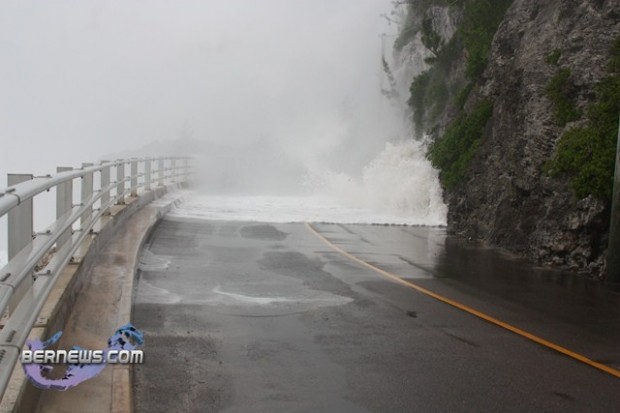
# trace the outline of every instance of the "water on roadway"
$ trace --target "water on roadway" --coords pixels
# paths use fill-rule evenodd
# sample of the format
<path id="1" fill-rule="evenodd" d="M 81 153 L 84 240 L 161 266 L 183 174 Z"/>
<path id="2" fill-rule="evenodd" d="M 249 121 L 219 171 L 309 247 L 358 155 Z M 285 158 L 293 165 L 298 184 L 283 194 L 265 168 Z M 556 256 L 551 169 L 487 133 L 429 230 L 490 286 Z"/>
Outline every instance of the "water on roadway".
<path id="1" fill-rule="evenodd" d="M 620 379 L 574 360 L 390 280 L 336 252 L 300 224 L 275 224 L 183 218 L 173 215 L 159 222 L 143 250 L 133 311 L 133 323 L 146 333 L 146 363 L 135 368 L 135 401 L 138 412 L 477 412 L 487 411 L 610 412 L 620 406 Z M 618 295 L 566 274 L 536 269 L 488 250 L 470 248 L 445 236 L 443 228 L 336 224 L 312 224 L 315 229 L 335 245 L 370 264 L 616 369 L 620 368 L 620 307 Z"/>

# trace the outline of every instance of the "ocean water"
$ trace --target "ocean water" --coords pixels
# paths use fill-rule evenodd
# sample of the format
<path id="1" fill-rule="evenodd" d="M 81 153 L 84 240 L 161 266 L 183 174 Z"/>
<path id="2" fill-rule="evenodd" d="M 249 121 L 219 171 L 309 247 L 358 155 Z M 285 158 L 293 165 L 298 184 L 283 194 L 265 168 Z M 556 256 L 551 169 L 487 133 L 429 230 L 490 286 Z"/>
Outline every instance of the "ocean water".
<path id="1" fill-rule="evenodd" d="M 307 195 L 287 196 L 246 196 L 242 195 L 228 196 L 193 193 L 185 196 L 185 202 L 170 212 L 170 216 L 215 220 L 255 221 L 281 223 L 296 222 L 313 222 L 442 226 L 446 224 L 447 209 L 443 201 L 437 172 L 425 157 L 425 144 L 410 139 L 395 143 L 387 143 L 383 151 L 364 168 L 359 178 L 336 172 L 323 170 L 308 173 L 300 188 Z"/>
<path id="2" fill-rule="evenodd" d="M 194 194 L 186 197 L 185 201 L 170 212 L 168 216 L 212 220 L 252 221 L 259 222 L 285 223 L 296 222 L 311 222 L 385 224 L 434 225 L 427 221 L 418 219 L 414 217 L 375 211 L 367 208 L 357 208 L 341 204 L 334 198 L 318 196 L 214 196 Z"/>
<path id="3" fill-rule="evenodd" d="M 323 171 L 308 176 L 308 184 L 314 195 L 331 199 L 335 205 L 355 211 L 364 211 L 363 223 L 387 223 L 437 226 L 447 224 L 447 208 L 443 201 L 441 188 L 437 172 L 426 158 L 426 142 L 407 139 L 394 143 L 387 142 L 385 147 L 362 171 L 361 177 L 357 179 L 342 173 Z"/>

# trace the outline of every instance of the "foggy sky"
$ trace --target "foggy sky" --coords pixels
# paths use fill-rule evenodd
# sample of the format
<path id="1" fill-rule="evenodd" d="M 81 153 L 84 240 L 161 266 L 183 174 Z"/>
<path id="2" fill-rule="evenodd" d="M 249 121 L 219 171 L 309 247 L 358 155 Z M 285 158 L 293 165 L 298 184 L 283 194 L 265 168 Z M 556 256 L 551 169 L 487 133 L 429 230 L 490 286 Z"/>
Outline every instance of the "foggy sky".
<path id="1" fill-rule="evenodd" d="M 385 31 L 385 21 L 379 16 L 390 8 L 389 0 L 172 1 L 168 0 L 121 1 L 85 0 L 63 1 L 12 0 L 0 2 L 0 181 L 4 187 L 7 172 L 32 172 L 39 174 L 53 172 L 57 165 L 78 166 L 81 161 L 96 161 L 106 154 L 138 148 L 151 142 L 177 138 L 185 132 L 195 139 L 242 146 L 261 139 L 270 141 L 292 160 L 312 164 L 347 145 L 350 150 L 373 151 L 383 145 L 373 129 L 379 105 L 380 32 Z"/>

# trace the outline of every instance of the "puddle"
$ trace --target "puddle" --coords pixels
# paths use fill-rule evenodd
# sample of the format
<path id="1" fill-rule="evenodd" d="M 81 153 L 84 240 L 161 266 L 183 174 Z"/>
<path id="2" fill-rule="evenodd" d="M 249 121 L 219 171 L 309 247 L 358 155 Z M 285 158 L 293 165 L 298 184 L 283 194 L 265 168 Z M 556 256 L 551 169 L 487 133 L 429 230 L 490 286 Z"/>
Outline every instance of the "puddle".
<path id="1" fill-rule="evenodd" d="M 353 301 L 353 298 L 311 289 L 296 283 L 277 284 L 273 283 L 245 283 L 232 285 L 218 286 L 212 290 L 212 294 L 203 303 L 214 307 L 215 311 L 226 314 L 241 316 L 257 317 L 264 316 L 274 316 L 301 313 L 324 307 L 345 305 Z"/>
<path id="2" fill-rule="evenodd" d="M 165 258 L 162 256 L 158 256 L 154 254 L 148 250 L 144 250 L 139 260 L 138 266 L 139 270 L 144 271 L 158 271 L 167 270 L 171 262 L 170 260 Z"/>
<path id="3" fill-rule="evenodd" d="M 219 286 L 212 290 L 214 293 L 223 295 L 229 297 L 233 298 L 235 300 L 245 303 L 255 304 L 262 305 L 266 305 L 274 303 L 291 302 L 296 302 L 297 300 L 281 297 L 260 297 L 250 296 L 228 292 L 221 291 Z"/>
<path id="4" fill-rule="evenodd" d="M 182 297 L 166 289 L 152 285 L 147 281 L 143 279 L 140 279 L 136 295 L 135 302 L 138 303 L 167 304 L 176 304 L 182 302 Z"/>

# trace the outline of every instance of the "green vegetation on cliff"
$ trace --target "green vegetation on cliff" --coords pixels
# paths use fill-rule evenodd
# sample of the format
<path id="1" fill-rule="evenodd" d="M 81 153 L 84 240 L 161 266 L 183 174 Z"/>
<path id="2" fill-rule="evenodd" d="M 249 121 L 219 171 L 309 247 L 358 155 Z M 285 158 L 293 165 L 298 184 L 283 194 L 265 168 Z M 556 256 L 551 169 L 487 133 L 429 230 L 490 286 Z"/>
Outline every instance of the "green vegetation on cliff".
<path id="1" fill-rule="evenodd" d="M 445 80 L 447 75 L 446 70 L 437 64 L 437 70 L 429 70 L 416 77 L 410 88 L 410 98 L 408 102 L 413 111 L 413 118 L 418 136 L 423 133 L 423 128 L 426 123 L 432 123 L 436 121 L 438 116 L 442 113 L 449 98 L 449 90 Z"/>
<path id="2" fill-rule="evenodd" d="M 396 43 L 396 49 L 402 48 L 419 32 L 422 43 L 433 53 L 426 61 L 431 67 L 414 79 L 410 88 L 411 95 L 409 100 L 417 135 L 427 132 L 434 135 L 434 142 L 429 151 L 429 158 L 439 170 L 443 184 L 448 188 L 453 188 L 463 179 L 468 165 L 482 137 L 485 126 L 492 112 L 492 103 L 477 97 L 471 102 L 470 92 L 483 82 L 482 76 L 487 65 L 493 38 L 512 0 L 419 0 L 408 2 L 406 22 Z M 597 84 L 594 90 L 596 98 L 589 106 L 580 110 L 576 103 L 580 92 L 573 79 L 570 69 L 559 65 L 563 51 L 557 47 L 545 57 L 545 63 L 559 68 L 546 85 L 545 93 L 553 105 L 556 123 L 560 126 L 585 118 L 586 123 L 566 131 L 558 143 L 556 154 L 546 167 L 551 176 L 568 175 L 573 189 L 579 199 L 591 195 L 607 201 L 611 198 L 620 101 L 620 39 L 618 37 L 611 52 L 608 75 Z M 434 25 L 432 7 L 449 7 L 454 16 L 458 16 L 456 32 L 451 39 L 442 39 Z M 446 125 L 446 114 L 455 118 Z M 459 64 L 461 69 L 454 70 Z"/>
<path id="3" fill-rule="evenodd" d="M 460 114 L 446 128 L 443 136 L 437 136 L 429 152 L 429 156 L 434 166 L 439 169 L 442 181 L 446 187 L 454 187 L 462 178 L 481 138 L 484 127 L 492 112 L 493 103 L 485 100 L 481 101 L 468 113 L 464 112 L 465 104 L 473 87 L 481 78 L 487 64 L 493 38 L 512 0 L 466 0 L 446 2 L 439 0 L 423 0 L 409 3 L 407 17 L 410 19 L 396 42 L 397 49 L 403 47 L 419 30 L 422 42 L 434 55 L 425 61 L 430 64 L 430 68 L 415 78 L 410 88 L 411 95 L 408 102 L 413 112 L 413 119 L 417 134 L 421 135 L 425 131 L 434 131 L 447 108 Z M 430 12 L 430 6 L 447 6 L 460 17 L 456 32 L 453 37 L 446 42 L 435 30 Z M 465 79 L 451 76 L 454 66 L 465 56 Z M 416 24 L 415 16 L 419 16 Z"/>
<path id="4" fill-rule="evenodd" d="M 459 30 L 463 40 L 467 54 L 467 62 L 466 73 L 469 79 L 476 79 L 480 77 L 487 65 L 488 57 L 490 51 L 493 38 L 504 16 L 506 11 L 511 4 L 512 0 L 467 0 L 463 2 L 463 22 Z"/>
<path id="5" fill-rule="evenodd" d="M 559 49 L 554 49 L 554 51 L 553 51 L 547 55 L 545 59 L 546 63 L 552 65 L 557 66 L 559 59 L 561 56 L 561 50 Z"/>
<path id="6" fill-rule="evenodd" d="M 461 114 L 448 127 L 443 137 L 432 144 L 429 151 L 429 157 L 434 167 L 440 170 L 440 177 L 445 186 L 450 190 L 462 181 L 467 167 L 482 138 L 484 129 L 493 112 L 493 103 L 489 100 L 483 100 L 477 104 L 470 114 Z"/>
<path id="7" fill-rule="evenodd" d="M 606 201 L 611 201 L 617 140 L 618 116 L 620 112 L 620 36 L 612 47 L 607 76 L 596 85 L 596 101 L 590 105 L 587 112 L 588 120 L 587 126 L 569 129 L 560 139 L 555 157 L 548 163 L 547 167 L 552 176 L 565 174 L 571 177 L 571 185 L 577 197 L 582 198 L 591 195 Z"/>
<path id="8" fill-rule="evenodd" d="M 429 16 L 426 16 L 426 11 L 432 6 L 445 6 L 456 7 L 462 0 L 408 0 L 400 1 L 396 0 L 392 3 L 397 6 L 403 4 L 407 4 L 405 15 L 401 17 L 401 29 L 395 41 L 394 46 L 395 50 L 400 51 L 413 39 L 418 32 L 422 33 L 423 42 L 428 40 L 430 45 L 436 41 L 438 46 L 442 39 L 434 32 Z M 428 49 L 433 49 L 427 45 Z"/>
<path id="9" fill-rule="evenodd" d="M 618 11 L 614 1 L 519 0 L 513 1 L 452 0 L 446 6 L 431 0 L 405 0 L 413 18 L 409 35 L 412 41 L 404 46 L 399 63 L 423 58 L 407 68 L 422 74 L 412 80 L 410 103 L 419 137 L 427 134 L 428 158 L 439 173 L 444 197 L 449 209 L 448 230 L 525 256 L 539 263 L 566 266 L 596 276 L 603 276 L 608 250 L 609 216 L 620 108 L 620 41 L 618 31 Z"/>
<path id="10" fill-rule="evenodd" d="M 555 111 L 555 117 L 559 126 L 563 126 L 572 121 L 578 120 L 582 115 L 575 105 L 575 98 L 577 93 L 577 89 L 571 79 L 571 71 L 567 68 L 563 68 L 548 82 L 546 90 L 547 95 L 553 104 Z"/>

